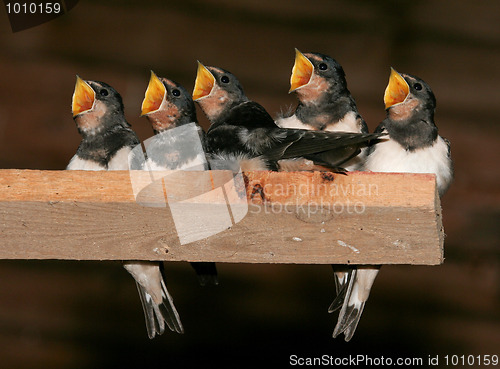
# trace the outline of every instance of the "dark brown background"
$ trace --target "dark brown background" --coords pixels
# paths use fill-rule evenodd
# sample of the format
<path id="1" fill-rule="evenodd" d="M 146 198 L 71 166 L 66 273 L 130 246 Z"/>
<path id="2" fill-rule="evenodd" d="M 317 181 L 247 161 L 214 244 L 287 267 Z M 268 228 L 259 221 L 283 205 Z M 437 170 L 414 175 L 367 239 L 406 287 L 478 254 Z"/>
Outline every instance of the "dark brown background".
<path id="1" fill-rule="evenodd" d="M 499 163 L 500 8 L 498 0 L 472 1 L 299 1 L 199 1 L 189 0 L 165 2 L 99 1 L 83 0 L 69 14 L 41 26 L 12 34 L 5 13 L 0 15 L 0 168 L 64 169 L 80 141 L 71 116 L 70 106 L 76 73 L 85 79 L 102 80 L 114 86 L 123 95 L 127 117 L 143 140 L 151 135 L 150 127 L 138 115 L 151 70 L 193 88 L 197 59 L 208 65 L 221 66 L 237 75 L 251 98 L 263 104 L 273 114 L 296 103 L 295 96 L 287 94 L 295 47 L 305 52 L 318 51 L 334 56 L 345 68 L 350 89 L 372 131 L 385 115 L 382 100 L 391 65 L 400 71 L 418 75 L 431 85 L 439 101 L 436 119 L 441 134 L 451 140 L 457 178 L 443 200 L 446 263 L 438 267 L 387 266 L 380 273 L 354 339 L 349 343 L 330 338 L 337 318 L 325 312 L 335 292 L 329 266 L 285 265 L 219 265 L 221 286 L 201 289 L 187 263 L 167 264 L 168 284 L 185 325 L 186 335 L 168 334 L 149 342 L 134 283 L 118 262 L 0 261 L 0 363 L 5 368 L 49 367 L 53 368 L 176 367 L 205 363 L 205 367 L 250 367 L 267 364 L 286 368 L 290 356 L 367 354 L 373 357 L 416 357 L 441 356 L 441 365 L 446 354 L 500 354 L 500 216 Z"/>

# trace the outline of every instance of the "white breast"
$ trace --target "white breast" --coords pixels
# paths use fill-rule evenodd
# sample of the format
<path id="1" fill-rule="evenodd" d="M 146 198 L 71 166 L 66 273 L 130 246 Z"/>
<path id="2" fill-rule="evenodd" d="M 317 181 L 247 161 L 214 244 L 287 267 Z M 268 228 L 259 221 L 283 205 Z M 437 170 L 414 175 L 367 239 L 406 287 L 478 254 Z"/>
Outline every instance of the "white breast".
<path id="1" fill-rule="evenodd" d="M 448 156 L 448 147 L 444 140 L 439 136 L 433 146 L 428 147 L 410 152 L 406 150 L 398 143 L 391 139 L 377 143 L 372 152 L 367 158 L 364 169 L 376 172 L 395 172 L 418 173 L 432 173 L 436 175 L 436 179 L 439 192 L 443 193 L 449 185 L 453 176 L 451 160 Z"/>
<path id="2" fill-rule="evenodd" d="M 329 125 L 324 131 L 339 132 L 346 132 L 359 133 L 360 130 L 357 118 L 357 114 L 353 112 L 348 112 L 344 117 L 344 118 L 334 124 Z M 298 129 L 302 129 L 311 130 L 312 126 L 302 123 L 295 114 L 289 117 L 277 119 L 275 123 L 281 128 Z"/>
<path id="3" fill-rule="evenodd" d="M 93 170 L 95 171 L 106 170 L 106 168 L 98 163 L 94 161 L 81 159 L 81 158 L 76 155 L 73 156 L 73 157 L 66 168 L 68 170 Z"/>
<path id="4" fill-rule="evenodd" d="M 310 130 L 313 128 L 312 127 L 301 122 L 295 115 L 285 118 L 280 118 L 275 121 L 275 122 L 279 127 L 283 128 L 296 129 L 301 129 Z"/>
<path id="5" fill-rule="evenodd" d="M 131 151 L 131 147 L 124 147 L 116 152 L 109 162 L 107 168 L 104 166 L 94 161 L 82 159 L 75 154 L 66 168 L 68 170 L 95 170 L 93 171 L 102 170 L 129 170 L 129 164 L 128 162 L 129 158 L 129 154 Z"/>
<path id="6" fill-rule="evenodd" d="M 324 131 L 339 132 L 343 132 L 360 133 L 360 128 L 358 123 L 357 114 L 354 112 L 348 112 L 341 120 L 334 124 L 328 126 Z"/>
<path id="7" fill-rule="evenodd" d="M 129 170 L 129 155 L 132 150 L 131 147 L 123 147 L 122 149 L 118 150 L 108 163 L 108 170 Z"/>

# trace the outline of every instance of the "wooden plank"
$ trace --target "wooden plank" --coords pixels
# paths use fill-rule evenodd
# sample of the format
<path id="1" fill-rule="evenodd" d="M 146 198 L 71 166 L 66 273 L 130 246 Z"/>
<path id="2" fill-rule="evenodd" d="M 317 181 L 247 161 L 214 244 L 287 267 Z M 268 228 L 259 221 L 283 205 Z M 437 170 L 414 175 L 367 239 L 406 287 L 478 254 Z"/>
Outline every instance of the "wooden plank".
<path id="1" fill-rule="evenodd" d="M 143 204 L 153 197 L 167 193 L 172 201 L 150 207 L 137 204 L 131 182 L 151 182 L 149 173 L 135 173 L 133 181 L 127 171 L 105 172 L 0 170 L 0 259 L 142 260 L 239 262 L 252 263 L 363 264 L 440 264 L 443 260 L 443 233 L 440 204 L 433 175 L 352 172 L 346 175 L 318 172 L 248 172 L 243 179 L 248 202 L 238 203 L 230 185 L 232 177 L 230 172 L 197 172 L 155 173 L 156 178 L 167 176 L 154 191 L 139 198 Z M 176 214 L 186 214 L 180 227 Z M 220 186 L 225 184 L 227 189 L 221 198 Z M 198 238 L 202 239 L 187 243 L 180 241 Z M 226 204 L 227 199 L 234 199 L 230 205 Z"/>

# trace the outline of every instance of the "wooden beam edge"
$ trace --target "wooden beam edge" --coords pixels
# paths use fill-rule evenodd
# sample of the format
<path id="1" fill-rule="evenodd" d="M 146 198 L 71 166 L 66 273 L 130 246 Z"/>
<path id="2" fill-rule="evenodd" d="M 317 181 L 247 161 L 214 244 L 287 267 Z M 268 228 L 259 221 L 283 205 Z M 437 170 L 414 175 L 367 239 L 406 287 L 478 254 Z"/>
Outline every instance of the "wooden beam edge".
<path id="1" fill-rule="evenodd" d="M 238 185 L 229 171 L 209 171 L 197 172 L 181 171 L 173 172 L 117 171 L 49 171 L 0 169 L 0 203 L 6 201 L 46 201 L 119 202 L 136 202 L 148 189 L 151 196 L 158 196 L 154 189 L 160 188 L 161 196 L 163 190 L 187 198 L 194 198 L 199 194 L 205 194 L 232 181 Z M 356 172 L 344 174 L 325 172 L 247 172 L 242 175 L 248 201 L 262 201 L 296 204 L 316 203 L 329 204 L 352 202 L 361 202 L 366 205 L 381 206 L 434 207 L 435 176 L 431 174 Z M 214 200 L 208 197 L 208 201 Z"/>

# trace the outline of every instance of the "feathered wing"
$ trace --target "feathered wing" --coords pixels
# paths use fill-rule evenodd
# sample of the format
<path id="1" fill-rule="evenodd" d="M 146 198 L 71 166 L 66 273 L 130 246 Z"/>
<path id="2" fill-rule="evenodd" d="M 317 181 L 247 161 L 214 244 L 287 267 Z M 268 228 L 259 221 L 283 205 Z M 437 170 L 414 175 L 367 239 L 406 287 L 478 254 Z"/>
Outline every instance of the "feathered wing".
<path id="1" fill-rule="evenodd" d="M 378 138 L 380 134 L 315 131 L 303 129 L 290 129 L 278 127 L 272 118 L 260 104 L 253 102 L 245 102 L 231 109 L 230 113 L 219 122 L 212 124 L 207 133 L 207 140 L 209 152 L 220 155 L 229 149 L 231 153 L 242 152 L 247 152 L 254 157 L 260 156 L 274 167 L 279 160 L 302 158 L 310 160 L 317 164 L 333 168 L 357 155 L 362 147 L 366 147 L 371 140 Z"/>
<path id="2" fill-rule="evenodd" d="M 276 129 L 275 134 L 277 138 L 277 142 L 265 155 L 271 159 L 283 159 L 312 156 L 321 154 L 334 154 L 338 151 L 348 158 L 352 156 L 353 152 L 364 146 L 368 145 L 369 141 L 378 138 L 379 134 L 369 134 L 338 132 L 312 131 L 297 129 Z"/>

